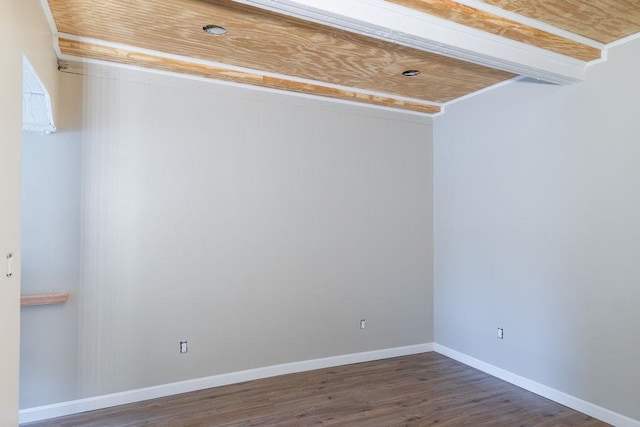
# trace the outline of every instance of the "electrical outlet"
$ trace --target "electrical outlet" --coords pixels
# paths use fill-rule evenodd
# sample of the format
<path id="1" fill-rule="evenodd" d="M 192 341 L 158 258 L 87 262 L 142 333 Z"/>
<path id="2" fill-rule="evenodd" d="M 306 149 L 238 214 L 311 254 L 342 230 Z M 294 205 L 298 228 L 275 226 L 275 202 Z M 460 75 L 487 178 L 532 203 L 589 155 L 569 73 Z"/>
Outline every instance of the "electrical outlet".
<path id="1" fill-rule="evenodd" d="M 187 345 L 187 341 L 180 341 L 180 353 L 187 353 L 188 349 Z"/>
<path id="2" fill-rule="evenodd" d="M 360 329 L 365 329 L 366 327 L 366 319 L 361 319 L 360 322 Z"/>
<path id="3" fill-rule="evenodd" d="M 497 338 L 499 339 L 503 339 L 504 337 L 504 333 L 503 328 L 498 327 L 497 330 Z"/>

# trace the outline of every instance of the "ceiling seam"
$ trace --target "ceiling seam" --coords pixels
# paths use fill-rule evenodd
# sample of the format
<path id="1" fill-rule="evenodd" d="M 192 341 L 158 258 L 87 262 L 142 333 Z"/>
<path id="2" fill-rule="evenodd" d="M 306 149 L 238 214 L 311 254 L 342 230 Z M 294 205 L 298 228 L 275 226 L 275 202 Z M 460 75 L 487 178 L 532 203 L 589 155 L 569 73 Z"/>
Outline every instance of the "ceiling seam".
<path id="1" fill-rule="evenodd" d="M 572 41 L 578 43 L 592 47 L 599 50 L 603 50 L 606 45 L 602 43 L 544 22 L 536 19 L 530 18 L 478 0 L 453 0 L 454 2 L 474 8 L 528 26 Z"/>
<path id="2" fill-rule="evenodd" d="M 436 117 L 442 114 L 444 110 L 444 106 L 436 106 L 441 109 L 439 112 L 429 113 L 396 107 L 392 107 L 341 98 L 332 98 L 325 96 L 274 88 L 212 78 L 191 74 L 182 73 L 111 61 L 91 58 L 66 54 L 62 54 L 61 59 L 66 61 L 104 66 L 109 67 L 182 79 L 198 81 L 206 83 L 248 89 L 263 92 L 281 94 L 315 100 L 321 100 L 325 102 L 342 104 L 351 106 L 391 112 L 401 114 L 406 114 L 419 117 L 428 118 Z M 72 74 L 91 75 L 93 74 L 77 73 L 68 69 L 61 71 Z"/>
<path id="3" fill-rule="evenodd" d="M 169 59 L 183 61 L 189 63 L 241 72 L 257 76 L 264 76 L 287 80 L 296 83 L 316 85 L 339 90 L 345 90 L 352 91 L 372 96 L 390 97 L 401 101 L 410 102 L 427 106 L 440 107 L 442 103 L 429 101 L 397 95 L 392 93 L 375 91 L 353 87 L 339 85 L 326 82 L 308 79 L 276 73 L 269 72 L 212 61 L 184 56 L 118 43 L 64 33 L 58 33 L 56 40 L 63 39 L 97 45 L 100 46 Z"/>

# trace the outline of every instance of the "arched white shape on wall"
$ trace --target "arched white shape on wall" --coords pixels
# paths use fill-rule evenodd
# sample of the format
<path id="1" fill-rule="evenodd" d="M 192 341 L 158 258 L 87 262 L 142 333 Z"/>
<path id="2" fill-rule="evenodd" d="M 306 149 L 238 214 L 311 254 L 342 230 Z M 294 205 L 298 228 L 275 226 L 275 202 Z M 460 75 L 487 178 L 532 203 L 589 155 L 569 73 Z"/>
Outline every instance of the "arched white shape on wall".
<path id="1" fill-rule="evenodd" d="M 55 132 L 56 128 L 54 124 L 51 100 L 49 94 L 36 73 L 26 56 L 23 56 L 23 130 L 43 133 L 48 134 Z"/>

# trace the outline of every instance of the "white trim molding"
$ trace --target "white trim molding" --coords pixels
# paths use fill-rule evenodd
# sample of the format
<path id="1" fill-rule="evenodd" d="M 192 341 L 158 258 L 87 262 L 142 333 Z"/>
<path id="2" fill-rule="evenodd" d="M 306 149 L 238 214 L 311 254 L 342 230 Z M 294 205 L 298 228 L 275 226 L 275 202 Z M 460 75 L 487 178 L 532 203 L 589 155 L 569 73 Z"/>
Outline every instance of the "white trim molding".
<path id="1" fill-rule="evenodd" d="M 19 410 L 19 422 L 23 423 L 39 421 L 94 410 L 200 390 L 215 387 L 282 375 L 384 359 L 434 351 L 434 343 L 420 344 L 342 355 L 283 364 L 217 375 L 201 378 L 128 391 L 49 405 Z"/>
<path id="2" fill-rule="evenodd" d="M 457 3 L 471 7 L 509 20 L 559 36 L 578 43 L 586 45 L 601 50 L 605 48 L 604 44 L 588 38 L 541 21 L 531 18 L 519 14 L 485 2 L 481 0 L 453 0 Z"/>
<path id="3" fill-rule="evenodd" d="M 408 97 L 395 94 L 358 88 L 351 87 L 315 80 L 254 69 L 232 65 L 214 61 L 206 60 L 179 55 L 117 43 L 110 42 L 98 39 L 77 36 L 70 34 L 60 33 L 55 36 L 56 46 L 60 38 L 69 40 L 91 44 L 98 46 L 159 57 L 160 58 L 217 68 L 249 74 L 256 76 L 266 76 L 285 80 L 296 83 L 309 84 L 340 90 L 351 91 L 367 95 L 391 98 L 399 100 L 421 104 L 427 106 L 441 107 L 443 103 L 426 101 L 422 99 Z M 60 59 L 81 62 L 88 58 L 80 57 L 60 53 Z M 108 61 L 100 61 L 98 60 L 94 62 L 110 63 L 116 66 L 121 65 L 127 65 Z M 167 74 L 178 75 L 182 73 L 166 72 Z M 281 92 L 290 92 L 288 91 L 278 90 Z M 313 96 L 325 98 L 320 95 Z M 245 83 L 244 86 L 252 86 Z M 427 113 L 418 113 L 425 115 Z"/>
<path id="4" fill-rule="evenodd" d="M 308 84 L 320 87 L 374 97 L 386 98 L 416 104 L 422 107 L 440 111 L 431 113 L 398 106 L 377 104 L 363 101 L 354 101 L 344 98 L 335 98 L 317 94 L 279 88 L 278 89 L 247 83 L 241 83 L 224 80 L 213 77 L 204 77 L 205 80 L 220 82 L 219 83 L 289 94 L 347 104 L 392 111 L 401 112 L 429 117 L 434 117 L 443 113 L 443 103 L 427 101 L 395 94 L 345 86 L 331 83 L 242 67 L 206 60 L 168 53 L 117 43 L 63 33 L 59 33 L 54 37 L 56 50 L 60 60 L 82 63 L 89 63 L 109 65 L 120 68 L 141 70 L 154 73 L 188 78 L 193 77 L 199 77 L 191 74 L 137 66 L 118 62 L 95 59 L 67 54 L 61 51 L 59 43 L 60 39 L 79 42 L 131 53 L 138 53 L 164 59 L 215 68 L 220 70 L 233 71 L 257 77 L 271 77 L 293 83 Z"/>
<path id="5" fill-rule="evenodd" d="M 446 103 L 428 103 L 420 101 L 423 105 L 432 105 L 440 108 L 440 112 L 428 114 L 424 112 L 396 107 L 386 106 L 338 98 L 330 98 L 326 96 L 286 90 L 229 81 L 183 73 L 114 62 L 70 55 L 60 54 L 59 59 L 66 62 L 66 68 L 60 71 L 74 74 L 93 75 L 100 77 L 107 77 L 107 74 L 91 73 L 82 65 L 93 65 L 137 72 L 152 75 L 156 75 L 203 82 L 217 85 L 241 88 L 259 92 L 263 92 L 322 101 L 334 104 L 340 104 L 377 111 L 376 110 L 430 119 L 444 114 Z M 393 99 L 403 99 L 394 96 Z M 387 93 L 386 97 L 393 97 Z"/>
<path id="6" fill-rule="evenodd" d="M 605 46 L 607 50 L 636 40 L 640 38 L 640 32 L 633 34 L 618 40 L 610 43 Z"/>
<path id="7" fill-rule="evenodd" d="M 640 421 L 633 419 L 586 401 L 518 375 L 498 367 L 482 361 L 447 347 L 436 343 L 434 346 L 434 351 L 517 386 L 568 407 L 610 424 L 620 427 L 640 427 Z"/>

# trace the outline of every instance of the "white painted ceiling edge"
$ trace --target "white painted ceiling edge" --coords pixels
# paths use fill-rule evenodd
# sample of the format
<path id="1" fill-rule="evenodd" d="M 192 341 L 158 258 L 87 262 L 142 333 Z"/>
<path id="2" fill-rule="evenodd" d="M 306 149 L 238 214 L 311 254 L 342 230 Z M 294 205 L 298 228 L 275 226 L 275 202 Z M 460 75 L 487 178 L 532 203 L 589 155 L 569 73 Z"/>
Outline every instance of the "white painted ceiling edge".
<path id="1" fill-rule="evenodd" d="M 49 134 L 56 131 L 53 118 L 53 114 L 50 96 L 45 87 L 33 68 L 26 56 L 23 56 L 23 130 Z"/>
<path id="2" fill-rule="evenodd" d="M 347 1 L 305 0 L 232 0 L 238 3 L 245 4 L 384 40 L 470 62 L 561 85 L 576 83 L 585 80 L 587 66 L 603 59 L 587 62 L 540 48 L 475 29 L 382 0 L 355 0 Z"/>

